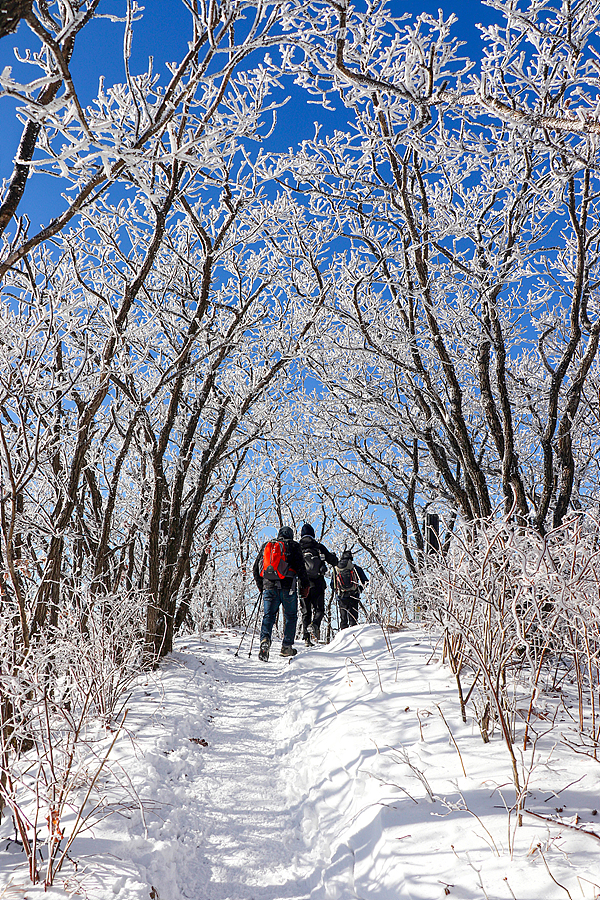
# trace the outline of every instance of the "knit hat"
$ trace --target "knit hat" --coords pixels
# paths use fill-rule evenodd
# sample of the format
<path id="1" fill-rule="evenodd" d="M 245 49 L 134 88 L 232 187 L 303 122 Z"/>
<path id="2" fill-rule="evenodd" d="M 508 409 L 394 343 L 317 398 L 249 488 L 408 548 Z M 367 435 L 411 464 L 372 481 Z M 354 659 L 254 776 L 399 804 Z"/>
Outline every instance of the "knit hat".
<path id="1" fill-rule="evenodd" d="M 302 525 L 301 534 L 302 538 L 307 535 L 315 538 L 315 533 L 313 528 L 310 524 L 306 523 Z"/>
<path id="2" fill-rule="evenodd" d="M 293 540 L 293 536 L 294 537 L 292 528 L 288 526 L 282 526 L 279 530 L 278 539 L 283 540 Z"/>

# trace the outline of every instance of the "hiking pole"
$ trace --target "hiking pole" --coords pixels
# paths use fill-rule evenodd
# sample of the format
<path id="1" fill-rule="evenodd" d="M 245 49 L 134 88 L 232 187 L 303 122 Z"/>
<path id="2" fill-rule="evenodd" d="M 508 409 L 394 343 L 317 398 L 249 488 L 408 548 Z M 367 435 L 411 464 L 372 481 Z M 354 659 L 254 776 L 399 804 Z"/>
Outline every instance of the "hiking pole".
<path id="1" fill-rule="evenodd" d="M 369 622 L 372 621 L 372 614 L 368 612 L 361 599 L 359 597 L 358 600 L 358 604 L 360 608 L 363 612 L 365 616 L 367 623 L 371 623 Z"/>
<path id="2" fill-rule="evenodd" d="M 329 644 L 333 638 L 333 616 L 332 607 L 334 592 L 333 586 L 332 586 L 327 609 L 327 630 L 326 643 Z"/>
<path id="3" fill-rule="evenodd" d="M 256 631 L 258 620 L 258 602 L 256 608 L 256 614 L 252 636 L 248 657 L 249 659 L 251 656 L 252 649 Z M 259 596 L 259 602 L 262 598 L 262 590 Z"/>
<path id="4" fill-rule="evenodd" d="M 250 617 L 249 618 L 245 629 L 235 654 L 235 657 L 238 657 L 240 648 L 247 633 L 255 611 L 256 611 L 259 603 L 262 596 L 262 590 L 258 597 Z"/>
<path id="5" fill-rule="evenodd" d="M 381 625 L 383 624 L 382 619 L 380 614 L 376 612 L 369 612 L 359 598 L 359 605 L 365 615 L 366 621 L 370 624 L 374 622 L 377 624 Z"/>

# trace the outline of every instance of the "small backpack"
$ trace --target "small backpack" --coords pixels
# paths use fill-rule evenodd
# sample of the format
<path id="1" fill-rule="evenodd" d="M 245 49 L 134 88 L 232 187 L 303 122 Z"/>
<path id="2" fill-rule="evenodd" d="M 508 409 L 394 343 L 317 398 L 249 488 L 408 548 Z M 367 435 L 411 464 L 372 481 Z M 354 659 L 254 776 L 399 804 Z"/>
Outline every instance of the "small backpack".
<path id="1" fill-rule="evenodd" d="M 321 576 L 326 568 L 318 550 L 313 544 L 303 548 L 302 551 L 306 570 L 309 580 L 315 580 Z"/>
<path id="2" fill-rule="evenodd" d="M 360 586 L 358 575 L 353 565 L 350 565 L 342 568 L 336 568 L 336 574 L 335 578 L 336 592 L 339 596 L 343 596 L 358 593 Z"/>
<path id="3" fill-rule="evenodd" d="M 287 559 L 287 549 L 283 541 L 272 540 L 268 542 L 265 546 L 263 553 L 263 563 L 261 576 L 270 580 L 282 580 L 286 578 L 291 571 Z"/>

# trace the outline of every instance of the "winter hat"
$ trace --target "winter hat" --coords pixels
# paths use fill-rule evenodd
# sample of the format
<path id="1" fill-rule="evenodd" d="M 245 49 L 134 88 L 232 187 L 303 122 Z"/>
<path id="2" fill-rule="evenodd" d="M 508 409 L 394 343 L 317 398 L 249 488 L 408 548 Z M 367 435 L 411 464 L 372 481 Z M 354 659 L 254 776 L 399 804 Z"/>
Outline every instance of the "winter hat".
<path id="1" fill-rule="evenodd" d="M 282 526 L 279 530 L 278 539 L 283 540 L 293 540 L 293 536 L 294 537 L 292 528 L 288 526 Z"/>
<path id="2" fill-rule="evenodd" d="M 301 534 L 302 538 L 307 535 L 315 538 L 315 533 L 313 528 L 310 524 L 306 523 L 302 525 Z"/>
<path id="3" fill-rule="evenodd" d="M 341 557 L 340 558 L 340 563 L 344 564 L 353 559 L 352 551 L 348 549 L 345 549 L 342 553 Z"/>

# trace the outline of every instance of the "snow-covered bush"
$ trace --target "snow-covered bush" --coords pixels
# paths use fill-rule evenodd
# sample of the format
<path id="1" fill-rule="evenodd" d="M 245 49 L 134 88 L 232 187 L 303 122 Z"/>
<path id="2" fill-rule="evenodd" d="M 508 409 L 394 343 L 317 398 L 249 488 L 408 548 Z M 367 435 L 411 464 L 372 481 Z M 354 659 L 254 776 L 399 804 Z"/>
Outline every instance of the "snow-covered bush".
<path id="1" fill-rule="evenodd" d="M 27 856 L 31 881 L 50 885 L 62 867 L 75 836 L 93 820 L 106 814 L 100 783 L 112 748 L 126 717 L 125 704 L 133 680 L 140 672 L 143 644 L 143 615 L 137 596 L 104 597 L 101 603 L 88 596 L 77 606 L 62 608 L 55 628 L 35 637 L 25 653 L 18 647 L 15 610 L 8 601 L 0 611 L 0 809 L 11 812 L 15 831 Z"/>
<path id="2" fill-rule="evenodd" d="M 598 691 L 600 680 L 600 522 L 596 514 L 578 514 L 546 535 L 505 520 L 466 526 L 456 531 L 446 554 L 435 555 L 419 581 L 415 594 L 429 622 L 442 626 L 445 657 L 455 676 L 463 717 L 467 721 L 467 705 L 470 700 L 485 742 L 498 726 L 512 757 L 516 791 L 520 790 L 514 745 L 519 735 L 527 748 L 533 712 L 543 689 L 569 679 L 576 687 L 579 714 L 574 722 L 578 744 L 596 757 L 600 746 L 600 713 Z"/>

